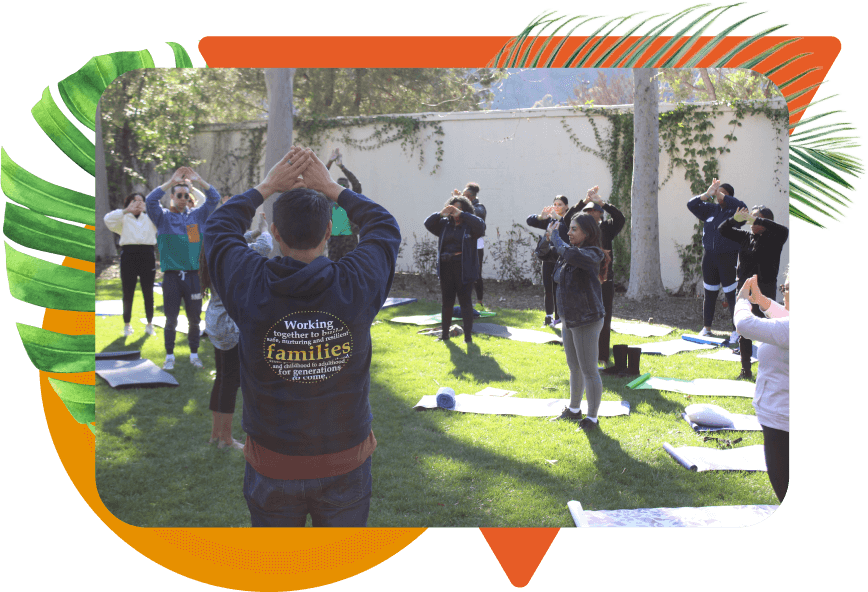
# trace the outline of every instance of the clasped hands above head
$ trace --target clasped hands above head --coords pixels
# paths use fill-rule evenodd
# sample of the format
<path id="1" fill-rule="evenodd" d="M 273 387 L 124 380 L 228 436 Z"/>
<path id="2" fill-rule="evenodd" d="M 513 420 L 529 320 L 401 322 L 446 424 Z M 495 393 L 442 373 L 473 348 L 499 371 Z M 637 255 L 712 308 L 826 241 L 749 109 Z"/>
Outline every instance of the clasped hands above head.
<path id="1" fill-rule="evenodd" d="M 280 193 L 303 187 L 318 191 L 335 203 L 344 188 L 332 180 L 325 165 L 311 149 L 296 146 L 292 146 L 287 154 L 273 166 L 257 188 L 265 199 L 275 193 Z"/>
<path id="2" fill-rule="evenodd" d="M 759 305 L 761 309 L 766 310 L 770 304 L 770 299 L 764 295 L 762 293 L 758 285 L 758 276 L 754 274 L 751 278 L 747 279 L 739 292 L 738 297 L 747 299 L 753 304 Z"/>

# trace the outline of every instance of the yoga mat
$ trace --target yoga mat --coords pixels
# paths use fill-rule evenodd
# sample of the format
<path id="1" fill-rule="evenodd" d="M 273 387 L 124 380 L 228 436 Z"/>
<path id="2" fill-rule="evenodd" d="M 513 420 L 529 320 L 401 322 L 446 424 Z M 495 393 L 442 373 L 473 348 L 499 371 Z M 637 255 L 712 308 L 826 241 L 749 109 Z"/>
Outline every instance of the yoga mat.
<path id="1" fill-rule="evenodd" d="M 700 425 L 689 420 L 686 413 L 682 413 L 682 418 L 689 423 L 692 429 L 696 432 L 740 431 L 761 431 L 762 428 L 755 415 L 729 413 L 732 420 L 732 425 L 727 427 L 715 427 Z"/>
<path id="2" fill-rule="evenodd" d="M 652 389 L 683 393 L 688 395 L 717 397 L 732 396 L 754 398 L 755 384 L 748 381 L 721 379 L 701 379 L 685 380 L 670 378 L 657 378 L 648 374 L 640 377 L 627 385 L 630 389 Z"/>
<path id="3" fill-rule="evenodd" d="M 382 306 L 381 309 L 408 304 L 413 302 L 417 302 L 417 298 L 396 298 L 388 297 Z"/>
<path id="4" fill-rule="evenodd" d="M 170 374 L 157 367 L 153 362 L 147 359 L 140 359 L 136 360 L 96 360 L 96 374 L 105 380 L 112 387 L 134 386 L 138 387 L 149 386 L 179 386 L 177 380 Z"/>
<path id="5" fill-rule="evenodd" d="M 441 324 L 441 316 L 440 312 L 435 314 L 395 317 L 389 320 L 393 322 L 423 326 Z M 496 315 L 496 313 L 488 311 L 483 311 L 474 317 L 476 318 L 479 316 L 486 317 L 491 317 Z M 453 320 L 460 317 L 453 316 Z"/>
<path id="6" fill-rule="evenodd" d="M 121 316 L 123 313 L 123 304 L 122 300 L 104 300 L 104 301 L 95 301 L 95 314 L 98 316 Z"/>
<path id="7" fill-rule="evenodd" d="M 690 470 L 700 472 L 718 470 L 753 471 L 767 471 L 765 460 L 763 445 L 757 445 L 728 449 L 721 449 L 689 446 L 676 448 L 664 441 L 663 447 L 678 463 Z"/>
<path id="8" fill-rule="evenodd" d="M 673 329 L 669 327 L 660 326 L 643 323 L 630 323 L 613 321 L 611 324 L 611 329 L 619 333 L 643 337 L 662 336 L 668 335 Z"/>
<path id="9" fill-rule="evenodd" d="M 712 353 L 699 355 L 696 357 L 707 359 L 731 362 L 741 362 L 740 354 L 737 354 L 732 350 L 728 348 L 723 348 Z M 754 352 L 751 358 L 751 362 L 752 364 L 758 361 Z"/>
<path id="10" fill-rule="evenodd" d="M 705 349 L 712 349 L 717 346 L 706 344 L 701 344 L 681 339 L 674 340 L 641 344 L 637 346 L 641 349 L 643 354 L 653 354 L 666 356 L 675 354 L 686 351 L 691 351 Z"/>
<path id="11" fill-rule="evenodd" d="M 690 342 L 702 344 L 707 344 L 717 346 L 721 346 L 725 343 L 729 342 L 728 338 L 722 338 L 711 336 L 705 336 L 682 334 L 682 339 Z"/>
<path id="12" fill-rule="evenodd" d="M 562 343 L 561 337 L 556 334 L 533 330 L 508 327 L 500 325 L 488 323 L 474 323 L 473 328 L 473 333 L 482 334 L 499 337 L 522 342 L 539 343 L 547 343 L 551 342 Z"/>
<path id="13" fill-rule="evenodd" d="M 469 413 L 503 415 L 512 415 L 532 417 L 550 417 L 559 415 L 565 406 L 569 404 L 569 399 L 539 399 L 508 397 L 484 396 L 465 394 L 457 394 L 455 398 L 455 406 L 453 411 Z M 602 401 L 597 416 L 609 417 L 629 414 L 630 407 L 628 401 Z M 437 395 L 426 395 L 414 407 L 414 409 L 432 409 L 438 407 Z M 587 401 L 583 400 L 581 406 L 582 412 L 587 414 Z"/>
<path id="14" fill-rule="evenodd" d="M 577 527 L 745 527 L 757 524 L 772 514 L 780 506 L 772 505 L 747 505 L 669 508 L 647 508 L 623 510 L 609 510 L 591 511 L 583 510 L 580 503 L 576 501 L 570 501 L 567 505 Z"/>
<path id="15" fill-rule="evenodd" d="M 493 387 L 486 387 L 486 388 L 474 394 L 477 396 L 495 396 L 499 397 L 510 396 L 517 394 L 517 391 L 506 390 Z"/>
<path id="16" fill-rule="evenodd" d="M 113 352 L 95 352 L 95 360 L 136 360 L 141 358 L 140 351 L 115 351 Z"/>
<path id="17" fill-rule="evenodd" d="M 176 332 L 187 334 L 188 332 L 189 325 L 185 316 L 179 316 L 178 322 L 176 328 Z M 165 329 L 166 317 L 153 317 L 153 325 Z M 206 333 L 206 323 L 204 319 L 200 319 L 200 335 L 204 336 Z M 143 318 L 140 320 L 142 324 L 147 325 L 147 319 Z"/>

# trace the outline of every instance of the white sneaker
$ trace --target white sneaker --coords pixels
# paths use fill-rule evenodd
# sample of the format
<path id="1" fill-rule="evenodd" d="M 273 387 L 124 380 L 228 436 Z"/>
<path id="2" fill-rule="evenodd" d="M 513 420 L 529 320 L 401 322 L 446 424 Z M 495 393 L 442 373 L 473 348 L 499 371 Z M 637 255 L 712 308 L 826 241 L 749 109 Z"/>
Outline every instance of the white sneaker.
<path id="1" fill-rule="evenodd" d="M 739 335 L 737 331 L 733 331 L 729 339 L 730 344 L 736 344 L 738 343 Z"/>
<path id="2" fill-rule="evenodd" d="M 175 359 L 173 355 L 171 356 L 167 355 L 163 365 L 162 368 L 164 370 L 172 370 L 174 369 L 174 365 Z"/>
<path id="3" fill-rule="evenodd" d="M 706 327 L 703 327 L 699 334 L 700 337 L 710 336 L 711 334 L 711 330 Z"/>
<path id="4" fill-rule="evenodd" d="M 145 333 L 148 335 L 155 335 L 155 331 L 152 324 L 148 324 L 145 329 Z"/>
<path id="5" fill-rule="evenodd" d="M 203 364 L 200 358 L 196 357 L 197 358 L 190 357 L 190 362 L 194 367 L 199 369 L 203 368 Z"/>
<path id="6" fill-rule="evenodd" d="M 125 326 L 123 332 L 124 336 L 129 336 L 133 334 L 134 332 L 133 328 L 130 326 Z"/>

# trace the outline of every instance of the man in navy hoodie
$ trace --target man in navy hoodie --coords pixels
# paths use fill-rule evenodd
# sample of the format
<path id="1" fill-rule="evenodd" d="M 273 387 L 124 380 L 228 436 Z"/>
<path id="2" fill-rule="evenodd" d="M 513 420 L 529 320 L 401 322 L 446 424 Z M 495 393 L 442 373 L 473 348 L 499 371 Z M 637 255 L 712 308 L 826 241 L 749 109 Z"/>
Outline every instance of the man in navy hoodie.
<path id="1" fill-rule="evenodd" d="M 381 206 L 335 183 L 322 163 L 311 150 L 293 147 L 258 186 L 229 200 L 211 216 L 204 245 L 211 282 L 240 331 L 241 382 L 243 395 L 243 428 L 246 432 L 244 493 L 254 526 L 304 526 L 309 513 L 314 526 L 366 526 L 371 494 L 371 455 L 377 446 L 371 427 L 373 417 L 369 402 L 371 351 L 370 325 L 388 295 L 394 275 L 400 234 L 396 219 Z M 283 256 L 267 259 L 248 248 L 243 236 L 258 206 L 275 194 L 273 234 Z M 350 220 L 360 226 L 358 247 L 335 263 L 322 255 L 331 233 L 331 212 L 333 202 L 345 209 Z"/>

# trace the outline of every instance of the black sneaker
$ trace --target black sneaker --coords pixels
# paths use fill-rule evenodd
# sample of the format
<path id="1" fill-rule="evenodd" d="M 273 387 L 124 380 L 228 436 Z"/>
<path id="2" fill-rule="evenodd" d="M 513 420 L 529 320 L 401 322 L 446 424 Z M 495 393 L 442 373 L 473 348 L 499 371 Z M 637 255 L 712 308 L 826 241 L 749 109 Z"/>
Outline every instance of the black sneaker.
<path id="1" fill-rule="evenodd" d="M 583 416 L 582 411 L 575 413 L 570 411 L 569 407 L 564 407 L 564 408 L 560 416 L 551 418 L 550 421 L 563 420 L 567 420 L 574 421 L 578 422 L 582 420 Z"/>
<path id="2" fill-rule="evenodd" d="M 593 431 L 599 429 L 598 422 L 595 422 L 590 419 L 586 417 L 579 422 L 579 429 L 583 431 Z"/>
<path id="3" fill-rule="evenodd" d="M 551 326 L 553 320 L 551 315 L 546 315 L 544 321 L 542 328 L 547 328 Z"/>

